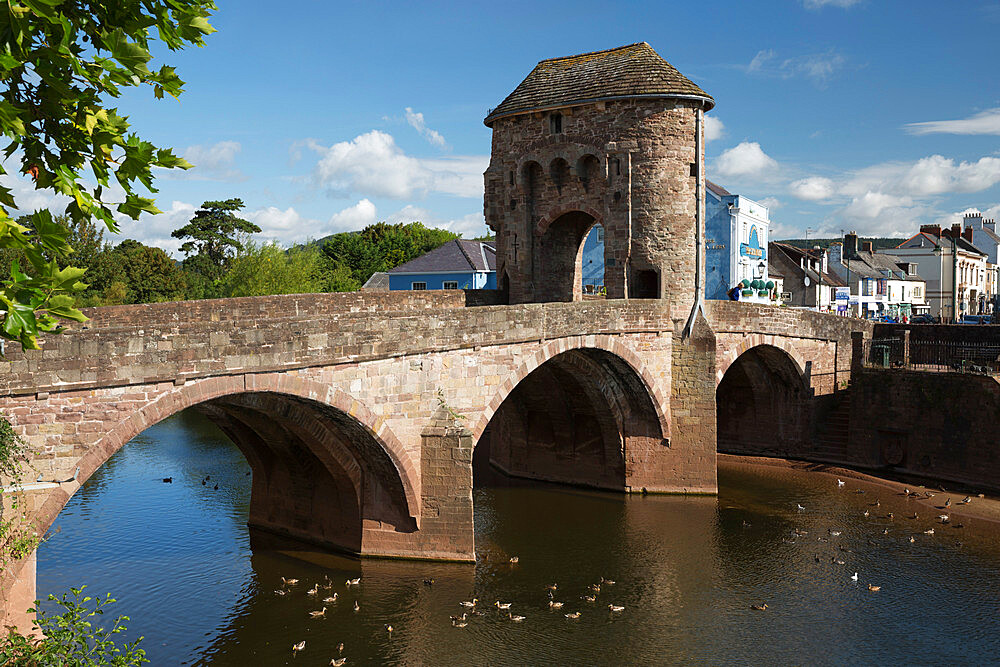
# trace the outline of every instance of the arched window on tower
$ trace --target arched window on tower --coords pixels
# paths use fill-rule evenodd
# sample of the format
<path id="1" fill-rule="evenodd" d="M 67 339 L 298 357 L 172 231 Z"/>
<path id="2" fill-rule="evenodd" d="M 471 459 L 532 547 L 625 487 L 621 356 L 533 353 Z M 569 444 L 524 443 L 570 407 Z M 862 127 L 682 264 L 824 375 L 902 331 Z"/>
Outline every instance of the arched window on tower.
<path id="1" fill-rule="evenodd" d="M 553 113 L 549 115 L 550 125 L 550 134 L 557 134 L 562 133 L 562 115 L 558 113 Z"/>

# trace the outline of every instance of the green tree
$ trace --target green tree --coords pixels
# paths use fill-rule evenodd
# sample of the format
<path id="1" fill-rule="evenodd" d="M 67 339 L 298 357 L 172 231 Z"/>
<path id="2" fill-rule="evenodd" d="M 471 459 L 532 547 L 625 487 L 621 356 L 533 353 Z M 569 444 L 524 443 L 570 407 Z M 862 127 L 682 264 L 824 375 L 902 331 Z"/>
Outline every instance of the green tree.
<path id="1" fill-rule="evenodd" d="M 136 192 L 140 185 L 153 194 L 152 167 L 187 168 L 191 165 L 165 148 L 159 148 L 131 133 L 127 119 L 108 106 L 107 99 L 119 97 L 126 88 L 149 85 L 157 98 L 180 95 L 183 83 L 171 66 L 151 69 L 153 32 L 170 51 L 192 44 L 202 46 L 204 37 L 214 31 L 207 20 L 216 5 L 209 0 L 0 0 L 0 131 L 9 140 L 4 152 L 19 162 L 19 172 L 31 178 L 37 190 L 50 190 L 71 198 L 65 212 L 75 221 L 94 217 L 113 231 L 118 230 L 117 213 L 136 220 L 143 211 L 158 213 L 153 200 Z M 67 228 L 54 220 L 47 210 L 33 212 L 31 230 L 10 216 L 19 206 L 9 187 L 0 187 L 0 247 L 22 251 L 28 262 L 11 262 L 9 276 L 0 283 L 0 336 L 17 341 L 25 348 L 37 348 L 38 331 L 60 332 L 59 319 L 83 320 L 82 314 L 74 308 L 74 296 L 85 289 L 80 267 L 63 266 L 53 257 L 66 258 L 73 252 Z M 120 202 L 109 199 L 112 187 L 121 193 Z"/>
<path id="2" fill-rule="evenodd" d="M 259 244 L 245 238 L 234 258 L 230 260 L 228 269 L 221 282 L 222 291 L 225 296 L 248 296 L 318 292 L 322 288 L 319 276 L 319 250 L 311 246 L 300 247 L 285 251 L 275 242 Z"/>
<path id="3" fill-rule="evenodd" d="M 381 222 L 369 226 L 360 232 L 335 234 L 327 240 L 323 247 L 323 252 L 330 261 L 326 264 L 327 272 L 340 271 L 340 277 L 337 282 L 342 285 L 357 285 L 356 289 L 362 285 L 376 272 L 386 271 L 411 260 L 452 240 L 457 239 L 460 235 L 441 229 L 428 228 L 419 222 L 392 224 Z M 350 272 L 350 281 L 343 280 L 345 269 Z"/>
<path id="4" fill-rule="evenodd" d="M 107 306 L 122 303 L 149 303 L 184 299 L 186 284 L 184 274 L 179 265 L 161 248 L 147 246 L 135 240 L 127 239 L 102 256 L 94 266 L 93 273 L 105 298 L 102 303 Z"/>
<path id="5" fill-rule="evenodd" d="M 221 278 L 229 261 L 243 246 L 241 239 L 252 233 L 260 233 L 260 227 L 234 214 L 245 206 L 241 199 L 235 198 L 222 201 L 205 201 L 188 224 L 172 232 L 172 237 L 185 240 L 180 249 L 189 257 L 201 257 L 200 262 L 192 265 L 193 269 L 203 273 L 213 281 Z"/>

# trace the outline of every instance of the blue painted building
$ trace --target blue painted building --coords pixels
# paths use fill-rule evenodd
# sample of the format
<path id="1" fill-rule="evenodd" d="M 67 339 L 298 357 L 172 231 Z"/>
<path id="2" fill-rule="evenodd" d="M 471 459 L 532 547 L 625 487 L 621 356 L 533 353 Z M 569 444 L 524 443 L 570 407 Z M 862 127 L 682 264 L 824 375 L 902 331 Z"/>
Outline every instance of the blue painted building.
<path id="1" fill-rule="evenodd" d="M 488 289 L 497 289 L 496 268 L 496 251 L 492 242 L 458 239 L 449 242 L 413 260 L 388 271 L 388 286 L 390 290 Z"/>
<path id="2" fill-rule="evenodd" d="M 603 291 L 604 281 L 604 230 L 600 224 L 594 226 L 586 238 L 584 244 L 581 263 L 582 283 L 584 293 L 599 293 Z"/>
<path id="3" fill-rule="evenodd" d="M 774 292 L 774 281 L 769 278 L 768 267 L 769 213 L 767 207 L 740 195 L 734 195 L 710 181 L 706 181 L 706 272 L 705 299 L 727 300 L 731 291 L 741 284 L 740 299 L 764 303 L 769 303 Z M 772 288 L 766 287 L 769 281 Z"/>

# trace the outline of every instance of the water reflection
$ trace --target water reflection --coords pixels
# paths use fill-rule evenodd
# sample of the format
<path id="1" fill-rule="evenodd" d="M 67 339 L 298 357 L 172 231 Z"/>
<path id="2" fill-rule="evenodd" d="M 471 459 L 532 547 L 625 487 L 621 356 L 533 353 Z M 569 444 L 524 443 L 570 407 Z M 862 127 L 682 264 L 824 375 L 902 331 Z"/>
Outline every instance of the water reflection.
<path id="1" fill-rule="evenodd" d="M 56 522 L 62 530 L 39 549 L 39 595 L 87 582 L 94 593 L 113 592 L 155 664 L 272 665 L 326 665 L 342 641 L 350 664 L 627 664 L 776 662 L 826 664 L 882 661 L 990 662 L 1000 648 L 996 611 L 1000 606 L 1000 560 L 993 536 L 942 530 L 932 538 L 922 535 L 923 523 L 904 519 L 905 500 L 884 497 L 873 508 L 875 489 L 863 495 L 837 489 L 826 477 L 722 469 L 719 497 L 635 497 L 511 481 L 480 474 L 474 491 L 478 565 L 348 559 L 246 531 L 249 491 L 248 466 L 236 449 L 200 415 L 185 412 L 148 430 L 110 459 L 72 500 Z M 478 596 L 482 613 L 461 629 L 452 628 L 448 616 L 463 612 L 457 602 Z M 492 605 L 497 599 L 510 603 L 526 621 L 513 624 Z M 617 582 L 603 587 L 595 604 L 580 599 L 602 576 Z M 333 591 L 339 595 L 323 620 L 308 618 Z M 305 590 L 326 576 L 336 585 L 313 598 Z M 286 596 L 275 595 L 283 576 L 301 580 Z M 562 610 L 549 609 L 546 586 L 554 582 Z M 304 639 L 307 648 L 293 658 L 290 645 Z M 347 589 L 344 580 L 360 576 L 363 584 Z M 884 586 L 877 595 L 866 590 L 868 581 Z M 627 608 L 619 615 L 607 611 L 611 602 Z M 768 602 L 768 611 L 752 611 L 750 604 Z M 579 620 L 565 619 L 564 612 L 580 610 Z M 383 627 L 389 622 L 396 628 L 390 639 Z"/>

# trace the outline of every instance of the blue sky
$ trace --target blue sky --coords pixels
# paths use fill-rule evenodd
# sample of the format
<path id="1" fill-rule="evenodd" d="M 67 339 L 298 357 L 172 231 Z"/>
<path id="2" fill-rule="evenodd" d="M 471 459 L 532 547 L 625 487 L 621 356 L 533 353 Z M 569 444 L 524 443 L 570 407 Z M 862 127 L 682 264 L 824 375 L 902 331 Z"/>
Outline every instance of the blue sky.
<path id="1" fill-rule="evenodd" d="M 488 164 L 491 134 L 481 121 L 542 59 L 645 41 L 716 99 L 707 146 L 708 176 L 721 186 L 770 205 L 775 238 L 855 230 L 868 235 L 909 235 L 922 223 L 950 222 L 971 207 L 1000 218 L 1000 1 L 795 0 L 712 2 L 542 2 L 472 3 L 298 2 L 293 5 L 253 0 L 221 1 L 206 48 L 160 54 L 188 84 L 180 100 L 154 100 L 148 90 L 131 92 L 117 103 L 143 137 L 183 152 L 197 167 L 185 173 L 160 173 L 157 201 L 164 214 L 123 225 L 123 235 L 176 251 L 170 232 L 185 223 L 203 200 L 239 197 L 246 201 L 245 215 L 264 228 L 263 237 L 289 243 L 361 227 L 377 220 L 420 221 L 473 235 L 482 232 L 482 172 Z M 44 196 L 30 197 L 31 206 L 49 204 Z"/>

